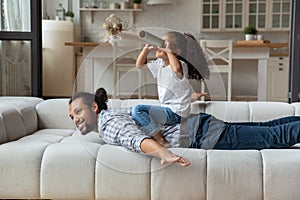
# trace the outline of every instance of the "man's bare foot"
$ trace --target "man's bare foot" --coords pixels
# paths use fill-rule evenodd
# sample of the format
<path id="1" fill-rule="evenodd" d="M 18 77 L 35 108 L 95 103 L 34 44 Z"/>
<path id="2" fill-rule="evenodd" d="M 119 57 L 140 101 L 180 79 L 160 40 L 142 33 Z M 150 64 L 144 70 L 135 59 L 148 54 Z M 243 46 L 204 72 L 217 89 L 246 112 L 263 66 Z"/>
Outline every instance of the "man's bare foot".
<path id="1" fill-rule="evenodd" d="M 170 145 L 165 139 L 162 135 L 160 131 L 157 132 L 152 135 L 152 138 L 162 146 L 166 148 L 170 147 Z"/>
<path id="2" fill-rule="evenodd" d="M 190 165 L 190 161 L 185 158 L 172 153 L 171 151 L 170 153 L 170 151 L 166 149 L 161 152 L 161 163 L 162 165 L 166 165 L 174 163 L 176 163 L 182 166 L 186 166 Z"/>

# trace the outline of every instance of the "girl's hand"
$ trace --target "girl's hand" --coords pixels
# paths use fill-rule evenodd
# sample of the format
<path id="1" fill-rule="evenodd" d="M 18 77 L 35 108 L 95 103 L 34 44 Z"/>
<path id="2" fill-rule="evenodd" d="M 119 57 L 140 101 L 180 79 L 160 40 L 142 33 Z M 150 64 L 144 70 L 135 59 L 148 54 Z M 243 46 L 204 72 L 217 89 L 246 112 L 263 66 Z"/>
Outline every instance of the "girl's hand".
<path id="1" fill-rule="evenodd" d="M 172 49 L 171 45 L 172 46 L 169 41 L 165 41 L 164 46 L 165 47 L 156 47 L 162 51 L 164 51 L 166 53 L 173 53 Z"/>
<path id="2" fill-rule="evenodd" d="M 156 49 L 156 47 L 152 45 L 147 44 L 144 46 L 144 50 L 146 50 L 150 51 Z"/>
<path id="3" fill-rule="evenodd" d="M 171 47 L 171 45 L 169 41 L 165 41 L 165 48 L 166 54 L 168 52 L 172 52 Z"/>
<path id="4" fill-rule="evenodd" d="M 201 100 L 201 97 L 204 97 L 202 96 L 207 97 L 208 95 L 208 93 L 203 93 L 199 92 L 201 93 L 192 93 L 192 102 L 195 101 Z"/>

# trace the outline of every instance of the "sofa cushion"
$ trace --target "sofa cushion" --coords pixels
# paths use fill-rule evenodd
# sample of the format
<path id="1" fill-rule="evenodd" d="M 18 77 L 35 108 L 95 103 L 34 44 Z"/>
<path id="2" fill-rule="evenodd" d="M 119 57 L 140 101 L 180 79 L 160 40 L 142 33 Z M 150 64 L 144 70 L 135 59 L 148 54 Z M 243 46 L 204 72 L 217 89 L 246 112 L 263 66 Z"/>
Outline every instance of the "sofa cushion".
<path id="1" fill-rule="evenodd" d="M 43 99 L 42 98 L 34 97 L 15 96 L 1 96 L 0 98 L 0 102 L 1 104 L 6 103 L 4 104 L 9 104 L 13 105 L 21 102 L 22 103 L 27 103 L 29 105 L 33 106 L 33 107 L 39 103 L 43 101 Z"/>
<path id="2" fill-rule="evenodd" d="M 176 199 L 184 200 L 182 199 L 201 200 L 206 199 L 207 193 L 207 152 L 206 150 L 196 149 L 174 148 L 170 150 L 178 155 L 182 156 L 188 159 L 191 163 L 191 165 L 187 167 L 182 167 L 176 164 L 161 166 L 159 158 L 153 158 L 151 165 L 151 199 L 159 200 L 162 199 L 164 200 L 169 199 L 171 200 Z M 182 173 L 185 176 L 181 177 Z M 164 192 L 166 191 L 172 191 L 170 192 Z"/>
<path id="3" fill-rule="evenodd" d="M 19 138 L 32 133 L 36 131 L 38 126 L 37 116 L 34 107 L 37 104 L 43 101 L 43 99 L 34 97 L 0 97 L 0 144 L 9 141 L 15 140 Z"/>
<path id="4" fill-rule="evenodd" d="M 40 196 L 40 174 L 41 164 L 43 153 L 46 148 L 48 144 L 46 143 L 29 142 L 13 141 L 0 145 L 0 175 L 1 179 L 0 184 L 0 189 L 1 199 L 38 199 Z"/>
<path id="5" fill-rule="evenodd" d="M 290 116 L 294 116 L 295 113 L 294 108 L 291 104 L 280 102 L 249 102 L 250 112 L 250 121 L 258 122 L 261 121 L 267 121 L 282 117 Z"/>
<path id="6" fill-rule="evenodd" d="M 210 101 L 212 102 L 207 102 L 205 110 L 205 112 L 213 115 L 219 119 L 229 122 L 246 122 L 250 120 L 250 115 L 249 106 L 247 102 L 237 102 L 231 101 L 233 102 L 219 101 Z"/>
<path id="7" fill-rule="evenodd" d="M 102 161 L 97 160 L 97 154 L 102 145 L 96 133 L 90 133 L 84 136 L 83 136 L 76 131 L 70 137 L 66 137 L 59 143 L 50 144 L 47 148 L 44 153 L 41 169 L 41 198 L 48 199 L 94 199 L 95 191 L 95 164 Z"/>
<path id="8" fill-rule="evenodd" d="M 264 162 L 263 163 L 264 168 L 263 169 L 264 180 L 263 184 L 264 195 L 263 199 L 266 200 L 297 199 L 299 199 L 300 195 L 299 184 L 300 176 L 300 172 L 299 168 L 300 164 L 300 150 L 290 149 L 267 149 L 261 151 L 262 157 Z"/>
<path id="9" fill-rule="evenodd" d="M 121 108 L 127 108 L 132 107 L 136 105 L 142 104 L 149 105 L 160 105 L 160 104 L 159 100 L 153 99 L 124 99 L 126 100 L 122 100 L 121 104 Z"/>
<path id="10" fill-rule="evenodd" d="M 45 129 L 49 128 L 56 129 L 75 129 L 75 126 L 73 122 L 69 116 L 68 103 L 69 99 L 50 99 L 42 102 L 36 105 L 36 110 L 39 122 L 39 129 Z"/>
<path id="11" fill-rule="evenodd" d="M 150 185 L 151 181 L 151 161 L 152 157 L 136 153 L 124 148 L 119 146 L 107 145 L 103 145 L 99 150 L 97 157 L 95 178 L 96 188 L 95 195 L 96 193 L 96 199 L 106 199 L 113 200 L 126 199 L 137 200 L 141 199 L 146 200 L 151 200 L 151 189 Z"/>
<path id="12" fill-rule="evenodd" d="M 260 152 L 255 150 L 237 150 L 233 151 L 227 150 L 211 150 L 207 152 L 207 199 L 216 200 L 237 200 L 246 199 L 263 200 L 263 161 Z"/>
<path id="13" fill-rule="evenodd" d="M 295 103 L 290 104 L 294 107 L 295 113 L 296 116 L 300 116 L 300 103 L 298 102 L 296 103 Z"/>
<path id="14" fill-rule="evenodd" d="M 37 130 L 38 126 L 37 116 L 35 110 L 33 106 L 27 103 L 21 102 L 15 102 L 5 103 L 1 102 L 4 103 L 0 105 L 0 130 L 2 130 L 0 133 L 0 143 L 3 142 L 15 140 L 32 133 Z"/>

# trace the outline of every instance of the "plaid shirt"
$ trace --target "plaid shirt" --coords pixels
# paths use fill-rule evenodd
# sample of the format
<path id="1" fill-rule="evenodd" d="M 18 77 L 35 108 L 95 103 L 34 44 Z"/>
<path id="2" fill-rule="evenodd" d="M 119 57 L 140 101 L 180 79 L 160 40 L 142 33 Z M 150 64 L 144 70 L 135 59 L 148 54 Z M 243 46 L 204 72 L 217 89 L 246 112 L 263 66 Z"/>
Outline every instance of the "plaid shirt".
<path id="1" fill-rule="evenodd" d="M 123 146 L 135 152 L 142 153 L 142 150 L 140 149 L 140 145 L 143 140 L 150 137 L 145 134 L 142 129 L 138 126 L 130 115 L 131 109 L 127 108 L 128 109 L 124 109 L 102 110 L 98 117 L 98 129 L 100 137 L 107 143 L 109 144 Z M 179 124 L 169 126 L 165 126 L 162 131 L 164 138 L 170 143 L 171 147 L 180 147 L 180 137 Z"/>

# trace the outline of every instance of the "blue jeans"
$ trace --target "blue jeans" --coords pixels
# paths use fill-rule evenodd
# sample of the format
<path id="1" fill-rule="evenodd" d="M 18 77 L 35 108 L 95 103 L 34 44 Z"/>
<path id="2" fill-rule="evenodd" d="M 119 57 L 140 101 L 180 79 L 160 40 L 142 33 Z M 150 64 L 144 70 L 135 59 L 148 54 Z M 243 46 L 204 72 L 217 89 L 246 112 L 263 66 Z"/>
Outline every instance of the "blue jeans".
<path id="1" fill-rule="evenodd" d="M 231 123 L 224 122 L 221 120 L 219 120 L 210 115 L 202 113 L 199 122 L 200 122 L 197 133 L 191 146 L 193 148 L 200 148 L 207 147 L 212 149 L 257 149 L 257 150 L 269 148 L 286 148 L 300 142 L 300 116 L 293 116 L 281 118 L 266 122 L 253 122 Z M 211 129 L 215 131 L 219 138 L 213 140 L 207 140 L 211 134 L 209 130 Z M 210 127 L 210 123 L 211 124 L 217 128 Z"/>
<path id="2" fill-rule="evenodd" d="M 169 125 L 177 123 L 180 123 L 181 119 L 181 117 L 172 111 L 170 108 L 158 106 L 144 105 L 138 105 L 134 107 L 133 107 L 131 115 L 138 124 L 142 126 L 145 132 L 150 136 L 157 132 L 157 131 L 161 130 L 160 125 Z"/>

